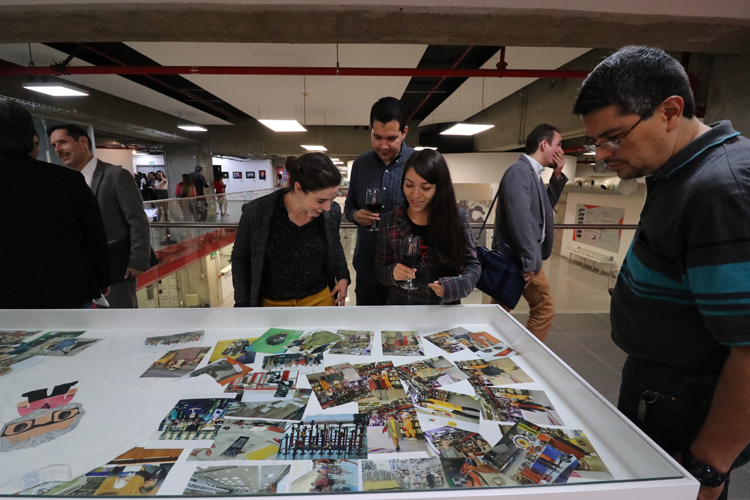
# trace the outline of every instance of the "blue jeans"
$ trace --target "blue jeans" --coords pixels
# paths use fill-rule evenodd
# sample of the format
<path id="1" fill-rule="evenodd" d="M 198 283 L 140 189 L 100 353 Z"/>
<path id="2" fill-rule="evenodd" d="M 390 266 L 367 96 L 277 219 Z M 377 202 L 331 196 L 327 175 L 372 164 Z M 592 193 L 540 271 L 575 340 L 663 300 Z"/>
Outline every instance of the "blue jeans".
<path id="1" fill-rule="evenodd" d="M 709 412 L 715 388 L 721 372 L 680 369 L 635 358 L 629 356 L 623 368 L 618 409 L 632 421 L 670 455 L 688 448 L 697 436 Z M 643 394 L 647 389 L 660 394 L 654 403 L 648 404 L 643 423 L 638 420 L 638 408 Z M 740 467 L 750 461 L 750 446 L 747 447 L 735 461 L 732 468 Z M 727 499 L 729 480 L 726 485 L 720 499 Z"/>

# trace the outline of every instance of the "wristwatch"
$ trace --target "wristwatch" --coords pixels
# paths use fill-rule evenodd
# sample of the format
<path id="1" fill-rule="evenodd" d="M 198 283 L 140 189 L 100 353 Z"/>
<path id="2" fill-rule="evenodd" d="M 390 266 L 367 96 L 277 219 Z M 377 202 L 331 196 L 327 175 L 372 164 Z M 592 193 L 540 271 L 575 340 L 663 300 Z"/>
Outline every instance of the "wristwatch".
<path id="1" fill-rule="evenodd" d="M 686 470 L 698 480 L 702 485 L 713 488 L 720 487 L 729 477 L 729 473 L 725 474 L 720 474 L 712 467 L 704 463 L 697 461 L 691 454 L 689 450 L 685 450 L 682 463 Z"/>

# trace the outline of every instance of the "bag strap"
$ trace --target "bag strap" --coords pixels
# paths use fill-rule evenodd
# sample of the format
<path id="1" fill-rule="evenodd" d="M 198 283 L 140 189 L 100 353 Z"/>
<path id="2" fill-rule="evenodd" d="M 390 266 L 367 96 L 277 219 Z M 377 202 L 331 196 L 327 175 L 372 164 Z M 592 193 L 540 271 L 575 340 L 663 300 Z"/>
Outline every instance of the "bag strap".
<path id="1" fill-rule="evenodd" d="M 488 220 L 493 208 L 494 207 L 499 195 L 502 181 L 491 204 L 482 226 L 475 241 L 475 248 L 484 230 Z"/>

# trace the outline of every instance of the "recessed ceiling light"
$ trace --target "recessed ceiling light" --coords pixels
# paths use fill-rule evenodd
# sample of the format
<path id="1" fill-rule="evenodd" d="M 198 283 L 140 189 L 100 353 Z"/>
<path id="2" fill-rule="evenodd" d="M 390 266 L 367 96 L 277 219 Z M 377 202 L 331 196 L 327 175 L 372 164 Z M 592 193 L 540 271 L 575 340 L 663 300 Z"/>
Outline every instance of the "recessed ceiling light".
<path id="1" fill-rule="evenodd" d="M 584 153 L 583 154 L 583 155 L 590 156 L 597 154 L 594 152 L 586 152 Z"/>
<path id="2" fill-rule="evenodd" d="M 259 120 L 259 122 L 276 132 L 306 132 L 305 128 L 295 120 Z"/>
<path id="3" fill-rule="evenodd" d="M 437 148 L 435 147 L 428 147 L 418 146 L 413 149 L 416 151 L 421 151 L 427 149 L 433 150 L 437 150 Z"/>
<path id="4" fill-rule="evenodd" d="M 181 124 L 177 127 L 183 130 L 194 132 L 205 132 L 208 130 L 207 129 L 203 127 L 198 125 L 185 124 Z"/>
<path id="5" fill-rule="evenodd" d="M 340 161 L 333 161 L 333 164 L 336 165 L 344 165 L 344 162 L 343 162 L 339 160 Z"/>
<path id="6" fill-rule="evenodd" d="M 441 135 L 454 135 L 469 136 L 474 135 L 494 127 L 494 125 L 468 124 L 461 123 L 455 125 L 449 129 L 442 132 L 441 131 Z"/>
<path id="7" fill-rule="evenodd" d="M 69 86 L 57 83 L 44 83 L 42 82 L 38 83 L 28 83 L 23 85 L 25 89 L 34 91 L 57 97 L 89 96 L 88 92 Z"/>
<path id="8" fill-rule="evenodd" d="M 335 158 L 329 157 L 331 160 L 331 161 L 335 163 L 336 162 L 340 161 L 340 159 L 339 158 Z"/>
<path id="9" fill-rule="evenodd" d="M 148 155 L 147 153 L 134 150 L 133 150 L 132 154 L 135 156 L 144 156 Z"/>
<path id="10" fill-rule="evenodd" d="M 326 150 L 328 149 L 323 146 L 319 145 L 302 145 L 300 146 L 309 151 L 316 151 L 314 152 L 323 151 L 328 151 Z"/>

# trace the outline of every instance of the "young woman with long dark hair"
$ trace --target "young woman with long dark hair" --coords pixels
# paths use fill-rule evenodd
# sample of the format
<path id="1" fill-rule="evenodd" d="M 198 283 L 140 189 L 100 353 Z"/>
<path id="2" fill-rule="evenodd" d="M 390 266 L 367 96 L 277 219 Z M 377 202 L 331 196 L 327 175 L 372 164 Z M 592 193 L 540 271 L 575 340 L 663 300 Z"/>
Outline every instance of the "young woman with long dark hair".
<path id="1" fill-rule="evenodd" d="M 458 207 L 449 170 L 441 154 L 433 150 L 424 150 L 412 154 L 404 168 L 402 186 L 405 202 L 395 210 L 382 216 L 378 238 L 375 272 L 380 282 L 390 286 L 388 304 L 457 304 L 472 291 L 481 273 L 481 267 L 477 259 L 467 213 Z M 415 267 L 404 266 L 403 241 L 411 235 L 418 235 L 421 241 L 421 254 Z M 400 285 L 411 278 L 416 286 L 416 290 L 405 289 Z"/>

